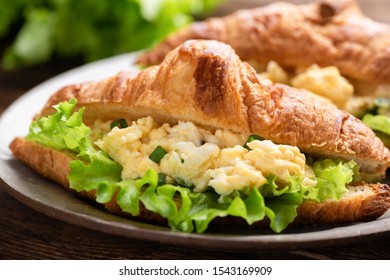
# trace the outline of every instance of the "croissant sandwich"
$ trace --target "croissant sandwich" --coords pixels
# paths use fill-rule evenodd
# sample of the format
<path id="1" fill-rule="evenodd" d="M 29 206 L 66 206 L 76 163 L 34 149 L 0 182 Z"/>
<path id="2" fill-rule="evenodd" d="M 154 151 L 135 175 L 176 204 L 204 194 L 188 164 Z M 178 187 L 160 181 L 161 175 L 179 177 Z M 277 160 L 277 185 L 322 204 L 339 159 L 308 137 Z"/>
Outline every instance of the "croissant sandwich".
<path id="1" fill-rule="evenodd" d="M 159 64 L 169 51 L 188 39 L 214 39 L 227 43 L 233 47 L 241 59 L 248 62 L 267 78 L 274 82 L 284 83 L 300 88 L 304 88 L 327 98 L 340 108 L 345 110 L 362 119 L 364 123 L 376 131 L 377 135 L 390 147 L 390 25 L 375 22 L 364 15 L 355 0 L 318 0 L 309 4 L 299 5 L 280 2 L 257 8 L 239 11 L 221 18 L 213 18 L 192 24 L 176 33 L 172 34 L 154 48 L 140 55 L 138 63 L 148 65 Z"/>
<path id="2" fill-rule="evenodd" d="M 101 203 L 109 212 L 160 225 L 169 225 L 173 230 L 204 232 L 210 225 L 268 227 L 278 233 L 290 226 L 333 224 L 368 221 L 379 217 L 390 208 L 390 187 L 377 182 L 383 178 L 390 163 L 390 152 L 368 127 L 358 119 L 308 92 L 280 84 L 265 84 L 250 65 L 241 61 L 230 46 L 217 41 L 189 40 L 170 52 L 159 66 L 153 66 L 136 73 L 123 72 L 101 81 L 67 86 L 55 93 L 32 122 L 29 133 L 25 138 L 17 138 L 9 145 L 14 155 L 41 175 L 57 182 L 79 195 Z"/>

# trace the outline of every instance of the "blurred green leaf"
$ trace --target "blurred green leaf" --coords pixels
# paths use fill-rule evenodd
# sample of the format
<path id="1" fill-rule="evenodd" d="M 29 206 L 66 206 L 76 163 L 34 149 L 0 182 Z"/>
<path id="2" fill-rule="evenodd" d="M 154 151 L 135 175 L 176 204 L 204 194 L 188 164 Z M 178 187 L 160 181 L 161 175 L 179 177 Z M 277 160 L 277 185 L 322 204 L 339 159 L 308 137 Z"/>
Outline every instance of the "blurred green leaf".
<path id="1" fill-rule="evenodd" d="M 31 65 L 40 63 L 48 60 L 52 54 L 53 48 L 53 24 L 54 18 L 50 11 L 45 9 L 33 9 L 27 16 L 28 20 L 19 32 L 12 47 L 6 50 L 3 60 L 3 65 L 5 69 L 10 69 L 26 65 Z"/>
<path id="2" fill-rule="evenodd" d="M 185 0 L 82 0 L 18 0 L 12 1 L 0 0 L 0 36 L 7 34 L 14 24 L 19 21 L 21 26 L 16 34 L 12 43 L 6 50 L 3 56 L 2 65 L 4 69 L 13 69 L 30 66 L 48 61 L 55 55 L 63 58 L 74 57 L 82 57 L 87 62 L 125 52 L 140 50 L 151 46 L 162 39 L 170 33 L 184 26 L 194 20 L 194 16 L 200 16 L 209 12 L 223 0 L 199 0 L 195 1 Z"/>

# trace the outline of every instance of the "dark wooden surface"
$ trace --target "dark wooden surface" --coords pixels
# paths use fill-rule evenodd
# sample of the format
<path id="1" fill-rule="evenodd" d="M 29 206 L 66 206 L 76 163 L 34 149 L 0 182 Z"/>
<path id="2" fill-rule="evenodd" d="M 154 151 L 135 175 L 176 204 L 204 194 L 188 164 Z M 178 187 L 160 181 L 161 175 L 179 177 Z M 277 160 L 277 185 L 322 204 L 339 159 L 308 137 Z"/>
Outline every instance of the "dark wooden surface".
<path id="1" fill-rule="evenodd" d="M 4 183 L 0 181 L 0 259 L 390 259 L 390 233 L 370 241 L 360 242 L 350 245 L 307 250 L 285 251 L 231 252 L 204 250 L 197 250 L 157 243 L 128 239 L 93 231 L 56 220 L 35 211 L 22 204 L 2 190 Z M 9 74 L 0 70 L 0 114 L 4 111 L 13 101 L 34 86 L 55 75 L 67 69 L 77 66 L 77 62 L 59 62 Z M 367 14 L 378 20 L 389 22 L 390 0 L 361 1 Z M 218 12 L 222 14 L 227 13 L 239 7 L 251 7 L 258 4 L 272 2 L 263 0 L 257 1 L 245 0 L 243 1 L 230 1 Z M 309 2 L 296 0 L 290 2 Z"/>

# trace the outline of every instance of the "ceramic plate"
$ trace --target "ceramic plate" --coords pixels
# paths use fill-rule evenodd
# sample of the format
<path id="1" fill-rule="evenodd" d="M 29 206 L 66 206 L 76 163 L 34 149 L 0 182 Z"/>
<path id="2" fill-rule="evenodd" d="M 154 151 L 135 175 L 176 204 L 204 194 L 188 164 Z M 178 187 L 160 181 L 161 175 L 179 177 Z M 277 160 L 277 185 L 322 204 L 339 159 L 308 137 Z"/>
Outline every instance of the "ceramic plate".
<path id="1" fill-rule="evenodd" d="M 378 237 L 390 230 L 390 218 L 386 216 L 371 222 L 332 227 L 320 227 L 286 231 L 281 234 L 275 234 L 270 231 L 244 230 L 221 228 L 212 228 L 209 232 L 202 234 L 174 232 L 167 228 L 142 223 L 109 214 L 95 204 L 91 204 L 73 195 L 60 186 L 42 178 L 13 158 L 8 146 L 14 137 L 26 135 L 32 118 L 43 106 L 51 94 L 65 85 L 104 78 L 124 70 L 138 70 L 133 65 L 135 58 L 135 54 L 126 54 L 86 65 L 67 72 L 45 82 L 31 90 L 21 97 L 4 112 L 0 120 L 0 176 L 6 184 L 2 184 L 6 191 L 23 203 L 36 210 L 63 221 L 95 230 L 117 235 L 145 240 L 151 240 L 164 243 L 183 246 L 223 250 L 254 250 L 299 249 L 348 244 Z"/>

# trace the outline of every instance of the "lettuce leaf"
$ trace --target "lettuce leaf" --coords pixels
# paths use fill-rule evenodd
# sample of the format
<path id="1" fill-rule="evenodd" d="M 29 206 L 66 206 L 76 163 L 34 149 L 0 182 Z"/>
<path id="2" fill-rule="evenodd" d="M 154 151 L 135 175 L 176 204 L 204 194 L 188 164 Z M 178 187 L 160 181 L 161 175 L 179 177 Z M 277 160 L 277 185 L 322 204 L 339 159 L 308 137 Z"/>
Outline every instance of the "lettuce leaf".
<path id="1" fill-rule="evenodd" d="M 76 99 L 72 99 L 68 102 L 62 102 L 55 106 L 56 112 L 46 117 L 42 117 L 37 120 L 32 122 L 29 133 L 26 138 L 27 140 L 37 142 L 43 145 L 59 150 L 66 150 L 76 153 L 78 159 L 74 160 L 70 162 L 70 173 L 68 177 L 70 183 L 70 187 L 79 192 L 84 191 L 96 190 L 97 194 L 97 201 L 100 203 L 105 203 L 111 200 L 116 190 L 116 184 L 121 178 L 122 167 L 103 152 L 94 148 L 89 137 L 91 130 L 83 123 L 82 118 L 85 109 L 83 108 L 73 114 L 77 101 Z"/>
<path id="2" fill-rule="evenodd" d="M 316 187 L 318 190 L 317 200 L 322 201 L 333 198 L 338 199 L 345 193 L 347 192 L 346 186 L 355 179 L 353 178 L 358 176 L 358 165 L 353 161 L 345 163 L 341 161 L 337 161 L 329 159 L 323 159 L 325 160 L 315 161 L 313 167 L 316 178 L 317 183 Z"/>
<path id="3" fill-rule="evenodd" d="M 156 182 L 158 175 L 154 170 L 149 170 L 143 179 L 147 176 L 149 181 L 148 185 L 144 191 L 140 196 L 140 200 L 148 210 L 155 212 L 168 219 L 170 227 L 177 230 L 188 232 L 195 230 L 199 233 L 204 232 L 208 227 L 211 221 L 218 217 L 234 216 L 243 218 L 249 225 L 262 220 L 267 216 L 271 222 L 271 227 L 275 232 L 279 232 L 283 230 L 293 221 L 296 216 L 296 209 L 302 201 L 301 195 L 296 194 L 283 195 L 281 202 L 277 202 L 278 199 L 274 198 L 270 203 L 270 207 L 267 207 L 265 200 L 257 188 L 249 188 L 244 191 L 234 192 L 229 200 L 226 197 L 224 202 L 219 202 L 219 195 L 213 191 L 209 191 L 204 193 L 194 193 L 190 189 L 166 184 L 162 186 L 156 186 Z"/>
<path id="4" fill-rule="evenodd" d="M 376 131 L 379 131 L 388 135 L 390 135 L 390 119 L 388 116 L 382 115 L 378 115 L 366 114 L 363 118 L 362 120 L 367 126 Z"/>
<path id="5" fill-rule="evenodd" d="M 250 225 L 267 217 L 270 222 L 270 228 L 277 233 L 281 232 L 295 219 L 299 205 L 306 199 L 321 201 L 328 199 L 339 199 L 347 190 L 345 186 L 358 177 L 358 165 L 352 161 L 346 163 L 340 160 L 325 159 L 313 162 L 313 167 L 317 183 L 315 187 L 305 185 L 302 177 L 291 176 L 288 183 L 281 184 L 276 176 L 270 175 L 263 186 L 249 186 L 242 190 L 237 190 L 226 196 L 222 197 L 211 189 L 201 193 L 195 193 L 189 187 L 167 184 L 155 170 L 149 169 L 142 178 L 134 180 L 121 180 L 122 167 L 102 151 L 95 148 L 90 139 L 91 130 L 82 122 L 83 108 L 78 111 L 74 112 L 77 101 L 73 99 L 68 102 L 59 103 L 55 108 L 57 112 L 46 117 L 42 117 L 31 124 L 28 140 L 37 142 L 55 149 L 70 151 L 76 154 L 76 159 L 70 162 L 70 173 L 68 177 L 70 183 L 70 187 L 79 192 L 95 190 L 97 195 L 96 201 L 100 203 L 106 203 L 114 199 L 123 211 L 135 216 L 139 215 L 141 204 L 147 209 L 167 219 L 169 225 L 172 229 L 187 232 L 195 231 L 199 233 L 204 232 L 215 218 L 220 217 L 233 216 L 242 218 Z"/>
<path id="6" fill-rule="evenodd" d="M 91 132 L 90 128 L 83 124 L 82 117 L 84 110 L 83 108 L 73 114 L 72 113 L 77 102 L 75 98 L 67 102 L 60 103 L 54 107 L 57 112 L 47 117 L 42 117 L 32 122 L 27 138 L 27 140 L 34 141 L 46 146 L 59 150 L 67 150 L 78 153 L 88 145 L 89 138 L 88 138 Z"/>
<path id="7" fill-rule="evenodd" d="M 303 202 L 303 197 L 298 193 L 287 193 L 280 196 L 267 199 L 267 205 L 266 214 L 270 221 L 270 226 L 274 231 L 278 233 L 284 230 L 290 223 L 294 221 L 294 220 L 297 215 L 297 209 L 299 205 Z"/>
<path id="8" fill-rule="evenodd" d="M 117 182 L 121 180 L 121 175 L 122 167 L 111 159 L 101 151 L 95 151 L 89 155 L 90 161 L 74 160 L 70 162 L 70 173 L 68 177 L 70 183 L 70 187 L 78 192 L 96 190 L 97 196 L 97 202 L 102 203 L 106 203 L 110 201 L 116 192 L 117 186 Z"/>

